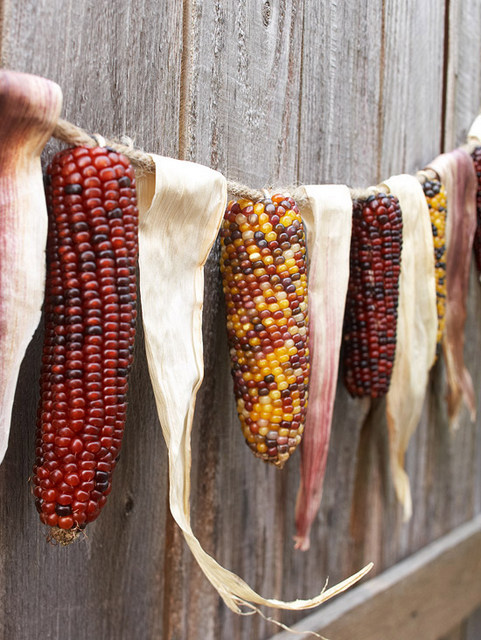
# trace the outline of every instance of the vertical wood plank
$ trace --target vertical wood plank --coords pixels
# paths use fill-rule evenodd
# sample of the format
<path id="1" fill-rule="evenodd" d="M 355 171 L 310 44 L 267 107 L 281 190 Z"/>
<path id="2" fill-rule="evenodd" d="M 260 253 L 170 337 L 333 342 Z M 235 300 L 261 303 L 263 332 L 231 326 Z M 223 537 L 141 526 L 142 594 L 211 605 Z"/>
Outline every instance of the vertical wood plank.
<path id="1" fill-rule="evenodd" d="M 157 420 L 144 353 L 140 322 L 129 394 L 129 408 L 121 461 L 117 468 L 111 496 L 99 520 L 87 527 L 85 539 L 66 549 L 46 544 L 46 530 L 39 522 L 27 481 L 33 465 L 35 424 L 42 331 L 38 332 L 24 361 L 18 386 L 8 454 L 0 469 L 0 590 L 4 597 L 0 619 L 0 637 L 15 639 L 34 637 L 95 638 L 110 639 L 162 637 L 162 611 L 164 586 L 170 581 L 164 570 L 163 532 L 166 524 L 167 463 L 165 448 Z M 64 93 L 64 117 L 106 135 L 135 134 L 137 144 L 172 155 L 177 154 L 180 57 L 182 42 L 182 13 L 178 3 L 143 0 L 133 3 L 125 0 L 107 4 L 88 0 L 79 4 L 68 0 L 24 0 L 10 4 L 2 45 L 4 64 L 14 69 L 43 75 L 60 83 Z M 50 144 L 46 157 L 59 145 Z"/>
<path id="2" fill-rule="evenodd" d="M 479 35 L 481 28 L 481 6 L 477 0 L 449 0 L 448 6 L 449 10 L 447 30 L 448 39 L 447 46 L 447 70 L 445 91 L 446 111 L 444 127 L 445 150 L 449 150 L 464 142 L 468 130 L 474 117 L 481 109 L 481 64 L 479 52 Z"/>

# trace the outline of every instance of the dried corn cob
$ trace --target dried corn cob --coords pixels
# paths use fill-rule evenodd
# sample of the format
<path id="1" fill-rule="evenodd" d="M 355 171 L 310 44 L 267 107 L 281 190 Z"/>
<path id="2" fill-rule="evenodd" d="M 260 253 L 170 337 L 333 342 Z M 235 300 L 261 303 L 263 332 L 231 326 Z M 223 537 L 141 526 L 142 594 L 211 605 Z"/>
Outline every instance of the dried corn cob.
<path id="1" fill-rule="evenodd" d="M 445 324 L 446 300 L 446 237 L 445 233 L 446 229 L 446 216 L 447 212 L 446 203 L 446 192 L 443 186 L 439 180 L 431 179 L 433 180 L 426 180 L 423 184 L 423 189 L 429 209 L 433 236 L 435 259 L 436 297 L 438 319 L 437 340 L 436 338 L 437 352 L 439 356 L 440 347 Z"/>
<path id="2" fill-rule="evenodd" d="M 226 303 L 228 336 L 238 413 L 246 441 L 256 456 L 281 467 L 301 440 L 307 404 L 309 363 L 307 298 L 307 283 L 304 230 L 297 206 L 292 198 L 275 195 L 255 203 L 247 200 L 229 201 L 221 231 L 221 270 Z"/>
<path id="3" fill-rule="evenodd" d="M 481 274 L 481 146 L 476 147 L 472 153 L 473 162 L 477 178 L 477 193 L 476 197 L 477 219 L 477 226 L 473 244 L 476 264 L 479 273 Z"/>
<path id="4" fill-rule="evenodd" d="M 34 467 L 34 494 L 41 521 L 53 527 L 74 531 L 97 517 L 111 489 L 111 478 L 119 453 L 126 415 L 127 378 L 132 361 L 135 326 L 137 231 L 138 222 L 134 173 L 127 158 L 107 148 L 78 148 L 57 153 L 47 171 L 46 186 L 49 220 L 45 314 L 45 334 L 40 385 L 41 391 L 37 423 L 36 463 Z"/>
<path id="5" fill-rule="evenodd" d="M 388 392 L 396 348 L 396 330 L 402 236 L 402 216 L 398 200 L 393 196 L 378 192 L 364 200 L 354 200 L 350 258 L 350 274 L 344 321 L 344 374 L 346 387 L 352 396 L 364 396 L 379 397 Z"/>

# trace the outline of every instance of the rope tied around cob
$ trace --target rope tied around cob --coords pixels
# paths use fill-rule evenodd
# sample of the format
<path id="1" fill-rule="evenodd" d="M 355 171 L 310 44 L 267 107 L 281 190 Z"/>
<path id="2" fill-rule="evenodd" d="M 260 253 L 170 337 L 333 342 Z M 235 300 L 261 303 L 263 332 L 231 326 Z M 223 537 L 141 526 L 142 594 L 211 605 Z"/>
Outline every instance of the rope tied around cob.
<path id="1" fill-rule="evenodd" d="M 126 416 L 126 398 L 129 371 L 132 364 L 136 314 L 136 272 L 138 212 L 136 206 L 135 175 L 128 159 L 109 148 L 78 147 L 58 152 L 47 169 L 46 188 L 49 227 L 47 245 L 47 275 L 45 305 L 45 330 L 37 423 L 36 460 L 34 468 L 34 494 L 41 521 L 52 528 L 51 537 L 63 544 L 71 542 L 78 531 L 98 516 L 111 490 L 112 474 L 118 460 Z"/>

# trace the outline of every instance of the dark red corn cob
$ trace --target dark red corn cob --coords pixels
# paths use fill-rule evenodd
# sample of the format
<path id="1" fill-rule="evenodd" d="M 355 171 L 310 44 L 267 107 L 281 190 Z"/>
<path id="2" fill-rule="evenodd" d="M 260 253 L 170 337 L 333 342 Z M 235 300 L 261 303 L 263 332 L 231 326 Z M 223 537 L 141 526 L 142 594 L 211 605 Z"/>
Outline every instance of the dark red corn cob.
<path id="1" fill-rule="evenodd" d="M 111 478 L 119 453 L 126 415 L 127 380 L 132 361 L 136 313 L 136 273 L 138 213 L 136 203 L 134 171 L 126 157 L 107 148 L 78 148 L 60 151 L 47 169 L 46 190 L 49 219 L 45 313 L 45 331 L 40 388 L 41 394 L 37 419 L 36 462 L 34 468 L 34 493 L 41 522 L 61 530 L 76 531 L 97 517 L 111 490 Z"/>
<path id="2" fill-rule="evenodd" d="M 346 387 L 352 396 L 364 396 L 379 397 L 388 392 L 395 354 L 398 295 L 402 241 L 402 216 L 398 200 L 394 196 L 383 193 L 369 196 L 366 200 L 353 200 L 353 220 L 350 257 L 350 274 L 344 322 L 344 374 Z"/>
<path id="3" fill-rule="evenodd" d="M 477 146 L 474 150 L 472 154 L 473 161 L 478 183 L 476 200 L 477 212 L 477 226 L 473 243 L 476 265 L 479 273 L 481 274 L 481 146 Z"/>

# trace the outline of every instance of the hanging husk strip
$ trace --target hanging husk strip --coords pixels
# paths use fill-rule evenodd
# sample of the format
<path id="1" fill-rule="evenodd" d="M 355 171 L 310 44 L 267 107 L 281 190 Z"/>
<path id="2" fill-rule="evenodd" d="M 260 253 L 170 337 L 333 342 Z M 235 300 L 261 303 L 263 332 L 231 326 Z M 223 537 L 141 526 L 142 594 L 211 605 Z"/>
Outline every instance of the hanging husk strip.
<path id="1" fill-rule="evenodd" d="M 346 294 L 349 278 L 349 262 L 352 216 L 352 202 L 349 189 L 343 185 L 304 186 L 306 204 L 301 211 L 307 234 L 309 266 L 310 367 L 310 394 L 304 436 L 301 446 L 301 480 L 296 505 L 296 526 L 295 547 L 302 550 L 308 550 L 310 529 L 320 506 L 329 442 L 336 389 Z"/>
<path id="2" fill-rule="evenodd" d="M 0 463 L 4 457 L 8 442 L 12 408 L 19 369 L 27 347 L 40 320 L 45 287 L 45 247 L 47 235 L 47 215 L 40 159 L 40 155 L 53 130 L 61 108 L 62 94 L 59 86 L 51 81 L 35 76 L 1 69 L 0 74 L 0 255 Z"/>
<path id="3" fill-rule="evenodd" d="M 481 145 L 481 114 L 476 117 L 471 126 L 468 132 L 467 139 L 467 148 L 466 150 L 469 154 L 477 146 Z"/>
<path id="4" fill-rule="evenodd" d="M 368 572 L 371 565 L 312 599 L 289 602 L 263 598 L 236 575 L 220 566 L 200 545 L 191 528 L 190 506 L 191 434 L 196 394 L 203 376 L 202 314 L 203 294 L 203 267 L 219 230 L 226 201 L 226 182 L 221 174 L 200 165 L 152 155 L 156 168 L 155 175 L 139 175 L 138 180 L 138 202 L 140 215 L 139 244 L 140 288 L 147 357 L 159 417 L 169 454 L 170 504 L 172 515 L 180 527 L 191 550 L 204 573 L 229 608 L 237 613 L 242 613 L 241 606 L 245 605 L 252 611 L 257 605 L 296 610 L 313 608 L 351 586 Z"/>
<path id="5" fill-rule="evenodd" d="M 390 447 L 391 470 L 396 494 L 404 509 L 404 519 L 408 520 L 412 514 L 412 503 L 409 479 L 404 469 L 405 454 L 411 437 L 420 420 L 430 368 L 434 362 L 438 319 L 437 314 L 433 239 L 429 212 L 422 188 L 417 178 L 405 174 L 392 177 L 384 182 L 390 192 L 399 199 L 403 218 L 403 241 L 401 257 L 396 353 L 386 408 Z"/>
<path id="6" fill-rule="evenodd" d="M 448 209 L 446 235 L 447 252 L 446 259 L 446 282 L 447 288 L 445 329 L 443 343 L 443 352 L 446 366 L 447 384 L 447 400 L 448 414 L 451 426 L 456 429 L 459 425 L 459 416 L 463 398 L 469 410 L 471 419 L 475 421 L 476 409 L 475 396 L 471 377 L 464 363 L 464 333 L 472 247 L 477 222 L 476 217 L 476 198 L 477 180 L 471 156 L 464 150 L 459 149 L 440 155 L 428 167 L 436 172 L 446 188 Z"/>

